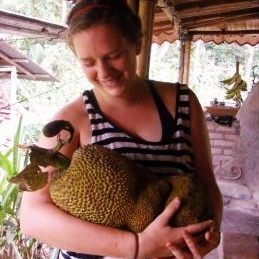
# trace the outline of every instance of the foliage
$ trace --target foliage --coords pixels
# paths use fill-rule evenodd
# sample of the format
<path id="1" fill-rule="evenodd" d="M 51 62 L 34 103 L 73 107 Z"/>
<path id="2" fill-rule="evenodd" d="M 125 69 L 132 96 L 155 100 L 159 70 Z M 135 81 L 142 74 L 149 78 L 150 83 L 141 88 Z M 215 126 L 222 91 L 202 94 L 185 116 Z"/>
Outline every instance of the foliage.
<path id="1" fill-rule="evenodd" d="M 28 57 L 58 79 L 58 82 L 47 82 L 28 80 L 19 80 L 17 95 L 17 100 L 19 104 L 19 108 L 23 108 L 25 113 L 24 120 L 24 124 L 37 123 L 44 124 L 58 109 L 72 99 L 81 94 L 82 90 L 86 88 L 87 83 L 73 53 L 71 52 L 66 43 L 46 38 L 34 37 L 24 38 L 13 35 L 6 35 L 5 41 Z M 51 22 L 58 23 L 64 21 L 64 9 L 67 14 L 72 5 L 72 1 L 58 1 L 50 0 L 44 1 L 26 0 L 2 0 L 0 4 L 1 8 L 10 11 L 33 17 Z M 48 109 L 48 113 L 46 113 L 46 106 Z"/>
<path id="2" fill-rule="evenodd" d="M 51 22 L 60 23 L 62 22 L 62 1 L 52 0 L 36 1 L 38 0 L 1 0 L 1 8 L 23 15 L 34 17 Z M 71 2 L 65 1 L 66 5 L 69 7 L 71 6 Z"/>
<path id="3" fill-rule="evenodd" d="M 41 132 L 40 128 L 41 130 L 43 126 L 44 125 L 36 123 L 38 124 L 36 124 L 32 123 L 28 125 L 24 125 L 23 130 L 23 142 L 24 144 L 29 145 L 38 141 Z"/>
<path id="4" fill-rule="evenodd" d="M 178 49 L 177 42 L 171 44 L 168 42 L 164 42 L 164 43 L 160 45 L 156 44 L 152 44 L 150 66 L 149 75 L 150 79 L 166 81 L 173 82 L 177 82 L 178 80 L 178 72 L 177 74 L 179 56 L 178 53 L 179 53 Z"/>
<path id="5" fill-rule="evenodd" d="M 236 61 L 239 61 L 240 65 L 240 69 L 239 70 L 242 77 L 247 82 L 248 90 L 251 90 L 253 85 L 259 77 L 258 69 L 259 65 L 259 45 L 255 46 L 246 45 L 240 46 L 234 43 L 230 44 L 222 44 L 218 45 L 212 42 L 206 43 L 200 40 L 192 43 L 191 52 L 189 78 L 188 84 L 198 97 L 202 105 L 208 105 L 216 96 L 219 101 L 225 101 L 225 89 L 221 81 L 229 77 L 234 74 L 236 67 Z M 178 79 L 178 69 L 181 65 L 179 62 L 179 43 L 177 42 L 171 43 L 165 42 L 161 45 L 153 44 L 151 49 L 150 78 L 152 79 L 171 82 L 176 82 Z M 253 70 L 255 71 L 255 75 L 253 75 Z M 248 93 L 241 93 L 245 95 Z M 247 96 L 243 96 L 244 99 Z"/>
<path id="6" fill-rule="evenodd" d="M 83 89 L 90 87 L 83 75 L 82 71 L 74 55 L 64 42 L 40 41 L 36 39 L 17 39 L 9 38 L 8 42 L 31 59 L 60 80 L 57 82 L 46 82 L 27 80 L 19 80 L 19 83 L 17 93 L 17 100 L 21 105 L 28 116 L 24 116 L 25 124 L 36 123 L 43 125 L 59 108 L 82 93 Z M 46 114 L 46 106 L 48 110 Z"/>
<path id="7" fill-rule="evenodd" d="M 21 194 L 15 185 L 10 183 L 8 180 L 18 172 L 22 166 L 24 166 L 27 162 L 27 156 L 22 156 L 19 146 L 22 136 L 22 118 L 21 116 L 14 139 L 13 147 L 4 154 L 0 154 L 0 203 L 1 201 L 0 210 L 0 258 L 9 259 L 21 259 L 42 258 L 46 258 L 41 247 L 43 246 L 35 240 L 30 238 L 28 238 L 21 234 L 19 220 L 19 209 Z"/>
<path id="8" fill-rule="evenodd" d="M 214 43 L 205 43 L 202 41 L 197 41 L 192 45 L 191 56 L 191 65 L 190 70 L 189 85 L 195 92 L 203 105 L 207 105 L 216 97 L 220 101 L 230 102 L 225 99 L 225 88 L 221 81 L 233 75 L 236 69 L 236 61 L 239 61 L 240 65 L 239 71 L 242 77 L 247 82 L 248 90 L 252 90 L 253 82 L 252 68 L 255 64 L 259 65 L 258 57 L 259 53 L 259 46 L 252 46 L 248 45 L 240 46 L 234 43 L 230 44 L 225 43 L 218 45 Z M 243 99 L 246 98 L 247 93 L 243 93 Z M 234 105 L 234 103 L 229 102 Z"/>

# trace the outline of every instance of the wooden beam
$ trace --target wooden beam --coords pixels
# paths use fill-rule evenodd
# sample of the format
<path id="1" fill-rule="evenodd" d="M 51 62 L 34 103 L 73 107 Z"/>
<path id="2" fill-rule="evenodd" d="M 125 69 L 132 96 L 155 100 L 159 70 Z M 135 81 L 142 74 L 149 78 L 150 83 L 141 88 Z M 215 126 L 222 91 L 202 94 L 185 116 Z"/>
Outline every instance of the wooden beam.
<path id="1" fill-rule="evenodd" d="M 190 58 L 191 46 L 191 42 L 190 38 L 187 38 L 184 42 L 184 50 L 183 71 L 183 79 L 182 81 L 183 83 L 188 85 L 189 83 L 189 79 L 190 63 Z"/>
<path id="2" fill-rule="evenodd" d="M 130 8 L 136 13 L 138 13 L 139 1 L 140 0 L 127 0 L 127 2 Z"/>
<path id="3" fill-rule="evenodd" d="M 185 1 L 179 0 L 158 0 L 159 6 L 160 4 L 162 10 L 172 19 L 169 20 L 174 20 L 175 26 L 176 28 L 180 28 L 186 30 L 197 29 L 195 28 L 203 27 L 219 25 L 227 23 L 231 23 L 237 21 L 253 20 L 258 20 L 258 16 L 259 10 L 258 0 L 244 1 L 236 0 L 222 1 L 211 0 L 213 1 L 189 0 Z"/>
<path id="4" fill-rule="evenodd" d="M 189 80 L 190 60 L 191 42 L 191 37 L 188 35 L 182 35 L 180 40 L 180 44 L 179 69 L 179 75 L 178 80 L 180 83 L 187 84 L 188 86 Z"/>
<path id="5" fill-rule="evenodd" d="M 152 39 L 153 28 L 154 14 L 156 0 L 139 0 L 139 14 L 140 18 L 141 18 L 143 31 L 142 48 L 141 52 L 137 59 L 137 74 L 142 77 L 144 78 L 148 78 L 149 68 Z"/>
<path id="6" fill-rule="evenodd" d="M 31 78 L 34 79 L 36 79 L 36 77 L 26 69 L 20 65 L 15 62 L 10 58 L 6 55 L 4 53 L 0 52 L 0 57 L 10 63 L 10 64 L 14 66 L 21 71 L 27 75 Z"/>
<path id="7" fill-rule="evenodd" d="M 216 17 L 210 17 L 194 20 L 190 21 L 182 20 L 181 27 L 182 25 L 182 29 L 187 30 L 194 30 L 198 28 L 211 27 L 215 27 L 215 26 L 219 27 L 220 26 L 225 27 L 229 24 L 235 24 L 236 21 L 242 21 L 245 23 L 246 21 L 250 21 L 254 19 L 256 19 L 255 18 L 254 14 L 251 14 L 251 16 L 245 15 L 228 16 Z M 259 10 L 258 8 L 258 12 L 259 14 Z"/>
<path id="8" fill-rule="evenodd" d="M 64 33 L 67 27 L 64 25 L 57 24 L 21 15 L 6 11 L 0 10 L 0 32 L 24 36 L 29 37 L 35 37 L 46 38 L 51 39 L 64 40 L 65 36 Z"/>
<path id="9" fill-rule="evenodd" d="M 189 33 L 187 34 L 192 35 L 240 35 L 259 34 L 259 30 L 241 30 L 229 31 L 231 30 L 226 31 L 222 30 L 223 31 L 205 31 L 203 30 L 199 31 L 192 30 L 187 32 Z"/>
<path id="10" fill-rule="evenodd" d="M 29 63 L 28 59 L 24 58 L 14 58 L 16 59 L 12 58 L 12 61 L 18 63 Z"/>
<path id="11" fill-rule="evenodd" d="M 233 15 L 236 13 L 240 12 L 244 12 L 248 14 L 253 11 L 253 9 L 257 10 L 258 8 L 258 0 L 252 0 L 250 1 L 246 1 L 235 3 L 236 4 L 230 3 L 225 3 L 221 4 L 219 3 L 209 4 L 209 3 L 205 1 L 201 4 L 189 5 L 185 7 L 184 5 L 182 6 L 178 6 L 174 3 L 175 8 L 177 9 L 177 14 L 179 19 L 184 19 L 198 17 L 206 17 L 210 16 L 212 17 L 220 15 L 220 17 L 223 13 L 227 13 Z"/>

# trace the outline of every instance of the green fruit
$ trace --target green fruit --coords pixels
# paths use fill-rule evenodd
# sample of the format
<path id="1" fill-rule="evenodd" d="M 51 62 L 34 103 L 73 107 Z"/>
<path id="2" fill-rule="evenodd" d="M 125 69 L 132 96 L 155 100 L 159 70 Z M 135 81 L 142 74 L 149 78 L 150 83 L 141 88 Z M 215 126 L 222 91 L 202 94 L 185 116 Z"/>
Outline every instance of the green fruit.
<path id="1" fill-rule="evenodd" d="M 227 79 L 220 81 L 220 82 L 224 84 L 231 85 L 237 81 L 237 80 L 241 79 L 241 77 L 239 73 L 235 73 L 233 76 Z"/>

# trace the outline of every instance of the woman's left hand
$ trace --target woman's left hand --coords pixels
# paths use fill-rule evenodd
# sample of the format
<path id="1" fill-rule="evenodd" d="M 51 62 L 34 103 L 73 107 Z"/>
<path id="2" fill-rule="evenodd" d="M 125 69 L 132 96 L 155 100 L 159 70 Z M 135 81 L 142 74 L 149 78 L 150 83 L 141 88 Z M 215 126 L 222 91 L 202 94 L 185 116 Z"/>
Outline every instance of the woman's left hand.
<path id="1" fill-rule="evenodd" d="M 184 249 L 174 246 L 169 243 L 167 245 L 168 249 L 171 251 L 173 258 L 180 259 L 200 259 L 204 257 L 207 254 L 218 246 L 220 242 L 220 232 L 218 231 L 214 231 L 212 228 L 211 230 L 206 232 L 205 234 L 202 242 L 197 242 L 197 238 L 194 237 L 185 230 L 183 230 L 182 235 L 188 249 Z"/>

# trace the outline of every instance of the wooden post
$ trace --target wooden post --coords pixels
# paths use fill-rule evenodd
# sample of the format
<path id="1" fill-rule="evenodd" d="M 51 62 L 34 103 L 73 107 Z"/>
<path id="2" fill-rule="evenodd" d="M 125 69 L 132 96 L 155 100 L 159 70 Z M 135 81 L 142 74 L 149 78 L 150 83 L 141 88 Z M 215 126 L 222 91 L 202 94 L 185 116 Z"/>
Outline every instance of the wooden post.
<path id="1" fill-rule="evenodd" d="M 142 49 L 140 54 L 137 58 L 137 74 L 142 77 L 144 78 L 148 78 L 149 68 L 152 39 L 153 28 L 154 12 L 156 0 L 139 0 L 139 15 L 141 19 L 142 23 L 143 34 L 142 45 Z"/>
<path id="2" fill-rule="evenodd" d="M 138 13 L 139 1 L 140 0 L 127 0 L 127 2 L 130 8 L 136 13 Z"/>
<path id="3" fill-rule="evenodd" d="M 184 66 L 183 75 L 183 83 L 185 84 L 189 84 L 189 79 L 190 63 L 191 41 L 189 38 L 185 40 L 184 45 L 184 58 L 183 62 Z"/>
<path id="4" fill-rule="evenodd" d="M 179 75 L 178 80 L 180 83 L 187 84 L 189 83 L 189 78 L 190 60 L 191 41 L 191 37 L 188 36 L 190 35 L 182 35 L 180 38 L 180 51 L 179 70 Z"/>

